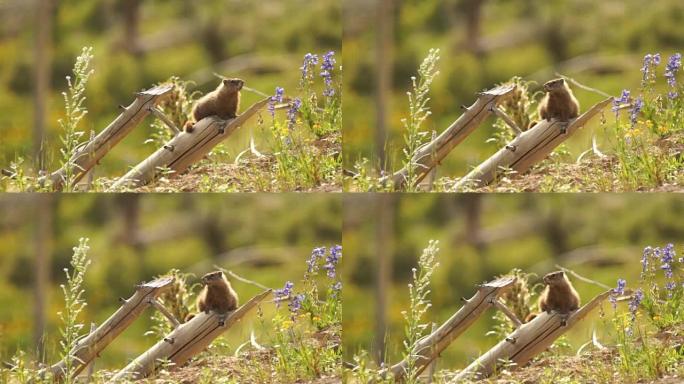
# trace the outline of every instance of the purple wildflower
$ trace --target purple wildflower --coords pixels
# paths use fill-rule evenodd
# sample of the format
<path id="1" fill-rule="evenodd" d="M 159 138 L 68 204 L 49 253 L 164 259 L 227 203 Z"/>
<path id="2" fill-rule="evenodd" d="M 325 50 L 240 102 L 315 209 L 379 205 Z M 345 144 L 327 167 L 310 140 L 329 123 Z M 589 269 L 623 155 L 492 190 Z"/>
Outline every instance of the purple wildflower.
<path id="1" fill-rule="evenodd" d="M 652 69 L 660 64 L 661 59 L 660 52 L 655 54 L 647 54 L 644 56 L 643 65 L 640 71 L 643 73 L 642 80 L 642 86 L 646 86 L 649 80 L 655 80 L 655 71 L 652 71 Z"/>
<path id="2" fill-rule="evenodd" d="M 665 275 L 668 279 L 670 279 L 674 276 L 673 275 L 672 265 L 668 263 L 663 263 L 660 268 L 664 271 Z"/>
<path id="3" fill-rule="evenodd" d="M 335 246 L 330 248 L 330 252 L 326 259 L 326 263 L 324 267 L 327 271 L 327 276 L 332 279 L 336 277 L 336 265 L 338 264 L 339 260 L 342 256 L 342 248 L 339 244 Z"/>
<path id="4" fill-rule="evenodd" d="M 676 53 L 670 57 L 665 66 L 665 76 L 667 79 L 667 83 L 673 88 L 677 82 L 675 76 L 679 70 L 682 66 L 682 56 L 680 53 Z"/>
<path id="5" fill-rule="evenodd" d="M 648 266 L 648 258 L 652 253 L 652 246 L 648 246 L 644 248 L 641 261 L 642 265 L 642 273 L 641 275 L 643 279 L 643 276 L 647 270 Z"/>
<path id="6" fill-rule="evenodd" d="M 663 262 L 670 263 L 674 262 L 675 256 L 676 258 L 676 254 L 673 243 L 668 243 L 664 248 L 663 250 L 661 259 Z"/>
<path id="7" fill-rule="evenodd" d="M 647 53 L 644 57 L 643 61 L 643 65 L 640 71 L 643 73 L 643 80 L 645 81 L 647 77 L 651 64 L 652 59 L 652 55 Z"/>
<path id="8" fill-rule="evenodd" d="M 338 297 L 338 296 L 341 291 L 342 287 L 342 283 L 341 281 L 337 281 L 336 283 L 332 285 L 331 290 L 332 288 L 332 296 L 334 297 Z"/>
<path id="9" fill-rule="evenodd" d="M 326 88 L 323 93 L 326 97 L 330 97 L 334 95 L 334 89 L 332 86 L 332 72 L 334 68 L 336 61 L 334 57 L 335 51 L 330 51 L 324 55 L 321 65 L 321 71 L 320 75 L 324 80 Z"/>
<path id="10" fill-rule="evenodd" d="M 617 282 L 617 287 L 612 289 L 609 299 L 614 309 L 616 308 L 617 298 L 619 296 L 625 295 L 624 294 L 624 290 L 626 286 L 626 280 L 622 279 L 618 279 Z"/>
<path id="11" fill-rule="evenodd" d="M 681 58 L 682 60 L 682 56 L 680 53 L 676 53 L 670 57 L 666 66 L 665 75 L 668 85 L 673 89 L 668 94 L 669 99 L 673 99 L 678 96 L 678 92 L 676 90 L 676 75 L 682 65 Z"/>
<path id="12" fill-rule="evenodd" d="M 308 266 L 307 271 L 308 273 L 312 273 L 318 270 L 318 260 L 324 257 L 326 251 L 325 247 L 316 247 L 318 248 L 314 248 L 309 259 L 307 260 L 307 264 Z"/>
<path id="13" fill-rule="evenodd" d="M 644 295 L 642 289 L 640 288 L 635 291 L 631 301 L 630 300 L 629 306 L 629 310 L 634 318 L 636 316 L 636 312 L 643 299 Z"/>
<path id="14" fill-rule="evenodd" d="M 633 127 L 636 124 L 638 116 L 640 112 L 644 106 L 644 102 L 642 97 L 640 95 L 635 101 L 630 114 L 630 120 Z"/>
<path id="15" fill-rule="evenodd" d="M 274 292 L 275 301 L 276 307 L 279 307 L 281 301 L 287 300 L 291 294 L 294 285 L 291 281 L 287 281 L 285 284 L 284 288 L 280 289 L 276 289 Z"/>
<path id="16" fill-rule="evenodd" d="M 659 65 L 661 61 L 661 57 L 660 53 L 657 53 L 653 55 L 652 60 L 654 66 L 658 66 Z"/>
<path id="17" fill-rule="evenodd" d="M 299 98 L 295 98 L 291 104 L 287 114 L 288 120 L 288 127 L 291 128 L 296 124 L 297 115 L 301 107 L 302 103 L 301 99 Z"/>
<path id="18" fill-rule="evenodd" d="M 662 263 L 661 268 L 664 272 L 666 277 L 670 280 L 673 276 L 673 272 L 672 265 L 676 256 L 673 244 L 669 243 L 660 252 L 660 260 Z"/>
<path id="19" fill-rule="evenodd" d="M 274 95 L 270 97 L 268 105 L 268 110 L 272 116 L 273 117 L 275 117 L 275 104 L 278 103 L 282 103 L 283 101 L 284 89 L 281 87 L 276 87 L 275 89 L 275 93 Z"/>
<path id="20" fill-rule="evenodd" d="M 296 315 L 301 308 L 303 302 L 305 298 L 305 294 L 298 294 L 293 297 L 288 305 L 290 311 L 292 315 L 292 319 Z"/>
<path id="21" fill-rule="evenodd" d="M 308 79 L 312 77 L 312 73 L 311 69 L 318 64 L 318 54 L 307 53 L 304 57 L 303 65 L 300 68 L 302 75 L 302 81 L 306 81 Z"/>
<path id="22" fill-rule="evenodd" d="M 620 106 L 624 104 L 628 104 L 630 101 L 630 91 L 626 89 L 623 89 L 621 96 L 621 97 L 616 99 L 614 98 L 613 102 L 612 111 L 616 114 L 616 118 L 618 117 Z"/>

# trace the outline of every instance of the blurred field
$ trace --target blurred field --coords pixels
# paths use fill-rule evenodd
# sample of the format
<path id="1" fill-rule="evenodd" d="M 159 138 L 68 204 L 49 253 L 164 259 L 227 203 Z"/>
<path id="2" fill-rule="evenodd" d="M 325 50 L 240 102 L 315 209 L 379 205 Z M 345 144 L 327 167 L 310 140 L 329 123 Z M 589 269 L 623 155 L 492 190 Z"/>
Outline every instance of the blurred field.
<path id="1" fill-rule="evenodd" d="M 174 268 L 200 276 L 218 266 L 270 287 L 281 288 L 287 280 L 300 281 L 306 268 L 306 260 L 315 246 L 341 244 L 341 201 L 333 195 L 306 196 L 306 202 L 296 195 L 243 196 L 199 194 L 182 196 L 146 195 L 48 195 L 6 194 L 0 197 L 0 283 L 0 361 L 7 361 L 19 349 L 31 354 L 37 350 L 34 343 L 36 256 L 38 241 L 44 241 L 48 249 L 50 281 L 44 310 L 46 315 L 45 348 L 49 361 L 54 361 L 59 339 L 59 313 L 64 304 L 59 285 L 65 281 L 63 269 L 69 266 L 72 250 L 80 237 L 90 237 L 90 251 L 88 255 L 92 262 L 85 279 L 85 298 L 88 304 L 80 321 L 102 323 L 119 305 L 118 298 L 132 296 L 135 284 L 149 280 Z M 146 311 L 137 321 L 108 347 L 97 363 L 98 369 L 121 367 L 156 342 L 153 336 L 143 336 L 149 330 L 152 311 Z M 222 338 L 233 349 L 247 340 L 252 329 L 265 344 L 273 330 L 268 328 L 274 305 L 267 301 L 263 306 L 265 327 L 251 313 Z M 262 290 L 252 285 L 231 281 L 243 302 Z M 54 224 L 43 239 L 38 238 L 39 220 L 50 220 Z M 190 284 L 199 282 L 195 277 Z"/>
<path id="2" fill-rule="evenodd" d="M 476 285 L 516 268 L 538 275 L 530 281 L 536 284 L 541 276 L 556 269 L 555 264 L 571 269 L 584 276 L 612 287 L 620 277 L 626 279 L 630 286 L 638 280 L 641 269 L 640 259 L 644 247 L 674 243 L 678 254 L 682 252 L 684 200 L 676 195 L 598 194 L 471 195 L 383 195 L 357 194 L 345 196 L 344 231 L 345 260 L 342 271 L 346 283 L 343 296 L 345 361 L 350 361 L 355 353 L 366 349 L 374 359 L 379 356 L 376 329 L 379 318 L 377 278 L 380 261 L 385 257 L 389 266 L 386 315 L 387 321 L 387 360 L 393 363 L 401 358 L 404 322 L 401 312 L 409 307 L 407 283 L 418 258 L 430 239 L 439 240 L 438 266 L 432 281 L 432 306 L 427 320 L 441 324 L 461 307 L 461 297 L 470 298 L 476 291 Z M 499 340 L 485 334 L 493 328 L 493 311 L 487 311 L 479 320 L 442 353 L 436 369 L 461 369 Z M 592 330 L 596 328 L 600 340 L 607 343 L 604 324 L 598 311 L 567 334 L 567 339 L 574 351 L 590 339 Z M 570 277 L 585 303 L 604 289 Z M 388 232 L 384 237 L 378 228 L 383 222 Z M 389 213 L 379 211 L 383 204 Z M 608 311 L 609 303 L 602 305 Z"/>
<path id="3" fill-rule="evenodd" d="M 394 10 L 387 16 L 394 29 L 392 37 L 381 43 L 377 34 L 379 21 L 378 1 L 349 0 L 344 2 L 344 64 L 345 68 L 344 139 L 344 167 L 349 170 L 361 158 L 368 158 L 376 170 L 381 161 L 374 147 L 377 105 L 378 63 L 386 62 L 390 71 L 391 87 L 387 103 L 387 158 L 390 170 L 398 169 L 403 144 L 401 119 L 408 115 L 408 104 L 405 93 L 410 89 L 410 80 L 430 48 L 440 48 L 439 72 L 430 93 L 432 114 L 423 127 L 425 131 L 442 131 L 461 114 L 461 105 L 470 105 L 476 100 L 476 93 L 516 76 L 538 82 L 535 90 L 559 72 L 589 86 L 617 96 L 623 88 L 635 90 L 640 84 L 642 58 L 647 53 L 659 52 L 666 58 L 684 45 L 684 3 L 677 0 L 666 0 L 648 3 L 636 0 L 606 0 L 598 2 L 587 0 L 542 1 L 526 0 L 491 1 L 481 0 L 414 0 L 395 2 Z M 485 142 L 495 133 L 490 118 L 442 162 L 437 176 L 461 176 L 498 150 L 496 144 Z M 591 135 L 597 135 L 599 147 L 609 152 L 612 139 L 596 119 L 566 143 L 572 159 L 591 146 Z M 604 97 L 575 87 L 583 111 Z M 377 56 L 377 49 L 390 44 L 389 55 Z M 658 87 L 665 87 L 662 77 Z"/>
<path id="4" fill-rule="evenodd" d="M 64 105 L 61 94 L 67 87 L 65 76 L 70 75 L 76 57 L 84 46 L 93 46 L 95 72 L 87 86 L 85 107 L 90 111 L 79 128 L 88 134 L 92 130 L 98 132 L 108 125 L 119 112 L 118 105 L 127 105 L 133 101 L 134 93 L 174 76 L 195 82 L 195 90 L 205 93 L 214 89 L 219 82 L 212 72 L 244 79 L 248 86 L 271 95 L 276 86 L 284 87 L 287 94 L 294 93 L 300 77 L 299 69 L 303 55 L 308 52 L 340 51 L 341 21 L 338 1 L 270 0 L 255 2 L 241 0 L 171 1 L 123 1 L 101 0 L 87 1 L 67 0 L 58 2 L 52 17 L 51 39 L 52 47 L 44 52 L 48 60 L 50 80 L 46 114 L 46 143 L 48 168 L 54 169 L 61 146 L 57 121 L 64 116 Z M 37 32 L 37 2 L 11 0 L 0 2 L 0 146 L 0 165 L 4 168 L 20 157 L 32 164 L 32 130 L 34 118 L 34 73 L 37 50 L 35 40 Z M 98 170 L 98 176 L 119 176 L 157 149 L 154 144 L 144 144 L 151 134 L 149 125 L 152 120 L 148 118 L 103 160 Z M 223 144 L 228 158 L 232 158 L 249 146 L 250 134 L 254 135 L 257 147 L 266 152 L 268 132 L 256 129 L 255 120 Z M 242 109 L 263 97 L 243 90 Z"/>

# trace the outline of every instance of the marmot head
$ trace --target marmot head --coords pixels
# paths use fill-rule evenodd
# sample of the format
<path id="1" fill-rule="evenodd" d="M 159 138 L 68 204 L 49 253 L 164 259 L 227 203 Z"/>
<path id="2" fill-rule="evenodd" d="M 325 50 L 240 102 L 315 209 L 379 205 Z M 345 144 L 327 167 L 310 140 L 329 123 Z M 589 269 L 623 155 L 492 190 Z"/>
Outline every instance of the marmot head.
<path id="1" fill-rule="evenodd" d="M 223 79 L 222 82 L 222 86 L 228 90 L 234 92 L 241 90 L 244 84 L 244 80 L 237 78 L 233 78 L 229 79 Z"/>
<path id="2" fill-rule="evenodd" d="M 550 80 L 544 84 L 544 89 L 547 93 L 548 92 L 565 88 L 565 81 L 562 77 L 558 79 Z"/>
<path id="3" fill-rule="evenodd" d="M 543 280 L 546 285 L 550 285 L 559 283 L 565 279 L 565 275 L 563 271 L 557 271 L 548 274 L 543 277 Z"/>
<path id="4" fill-rule="evenodd" d="M 221 271 L 213 271 L 215 272 L 211 272 L 204 275 L 201 280 L 204 285 L 210 285 L 224 280 L 223 272 Z"/>

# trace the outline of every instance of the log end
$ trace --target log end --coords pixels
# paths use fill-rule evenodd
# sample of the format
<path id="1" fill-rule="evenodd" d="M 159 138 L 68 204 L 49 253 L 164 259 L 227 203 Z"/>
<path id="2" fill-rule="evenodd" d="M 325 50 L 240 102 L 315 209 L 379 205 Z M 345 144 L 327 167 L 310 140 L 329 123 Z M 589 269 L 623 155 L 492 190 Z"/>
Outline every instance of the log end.
<path id="1" fill-rule="evenodd" d="M 153 87 L 149 89 L 139 92 L 138 95 L 143 95 L 158 96 L 163 95 L 169 92 L 173 89 L 173 84 L 162 84 Z"/>
<path id="2" fill-rule="evenodd" d="M 162 277 L 149 282 L 144 282 L 138 285 L 137 288 L 140 289 L 146 288 L 153 289 L 158 289 L 168 287 L 174 282 L 174 278 L 172 277 Z"/>

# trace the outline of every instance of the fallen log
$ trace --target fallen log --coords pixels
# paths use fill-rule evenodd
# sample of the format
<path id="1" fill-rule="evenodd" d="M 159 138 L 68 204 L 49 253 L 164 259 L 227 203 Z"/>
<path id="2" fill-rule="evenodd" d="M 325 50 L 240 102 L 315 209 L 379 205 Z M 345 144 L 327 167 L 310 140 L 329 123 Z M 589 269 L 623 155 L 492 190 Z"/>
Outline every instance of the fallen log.
<path id="1" fill-rule="evenodd" d="M 420 340 L 412 353 L 418 359 L 414 362 L 418 375 L 434 360 L 439 356 L 441 352 L 477 320 L 484 311 L 493 306 L 498 306 L 498 297 L 509 289 L 517 280 L 513 277 L 503 277 L 496 280 L 480 285 L 477 292 L 471 299 L 465 300 L 465 304 L 449 319 L 434 332 Z M 399 382 L 405 380 L 406 371 L 409 361 L 405 359 L 389 368 L 391 375 Z"/>
<path id="2" fill-rule="evenodd" d="M 413 157 L 412 162 L 416 178 L 415 183 L 420 183 L 426 175 L 444 159 L 453 148 L 459 144 L 479 126 L 486 118 L 490 116 L 498 105 L 514 91 L 516 85 L 506 84 L 480 93 L 475 103 L 466 109 L 464 113 L 435 139 L 418 149 Z M 403 189 L 407 182 L 409 170 L 405 167 L 391 175 L 391 180 L 395 189 Z"/>
<path id="3" fill-rule="evenodd" d="M 82 146 L 73 154 L 68 164 L 47 176 L 39 179 L 41 185 L 49 181 L 53 189 L 59 192 L 63 187 L 68 173 L 72 175 L 71 183 L 75 184 L 79 181 L 117 144 L 127 135 L 149 114 L 151 110 L 165 98 L 174 87 L 166 83 L 138 93 L 133 103 L 127 107 L 123 107 L 123 112 L 93 139 Z"/>
<path id="4" fill-rule="evenodd" d="M 542 352 L 552 345 L 555 340 L 574 326 L 610 295 L 611 291 L 609 290 L 595 297 L 588 303 L 569 315 L 542 312 L 530 322 L 522 325 L 494 347 L 481 356 L 456 376 L 450 383 L 459 383 L 466 379 L 475 380 L 483 379 L 492 375 L 503 361 L 511 362 L 513 368 L 521 367 L 528 363 L 533 357 Z"/>
<path id="5" fill-rule="evenodd" d="M 177 175 L 183 172 L 191 165 L 204 157 L 217 145 L 228 137 L 269 102 L 269 98 L 265 98 L 251 106 L 236 118 L 224 120 L 214 116 L 207 117 L 195 123 L 192 133 L 182 132 L 173 138 L 154 153 L 116 181 L 109 190 L 115 191 L 127 188 L 135 188 L 148 184 L 163 174 L 169 172 Z"/>
<path id="6" fill-rule="evenodd" d="M 608 98 L 593 106 L 583 114 L 569 122 L 562 122 L 555 120 L 549 121 L 543 120 L 528 130 L 523 132 L 492 156 L 458 181 L 454 186 L 453 191 L 461 191 L 465 189 L 482 187 L 492 183 L 500 174 L 505 169 L 513 170 L 516 174 L 521 174 L 530 169 L 533 165 L 547 157 L 554 149 L 581 128 L 592 118 L 606 107 L 614 99 Z"/>
<path id="7" fill-rule="evenodd" d="M 271 290 L 269 289 L 253 297 L 243 305 L 231 312 L 223 319 L 221 315 L 214 312 L 208 313 L 201 312 L 189 321 L 180 325 L 155 345 L 142 354 L 120 371 L 109 382 L 114 383 L 124 379 L 138 379 L 153 376 L 160 366 L 161 362 L 169 363 L 172 368 L 181 366 L 194 356 L 208 347 L 210 343 L 233 325 L 270 294 Z"/>
<path id="8" fill-rule="evenodd" d="M 70 359 L 71 373 L 74 377 L 90 364 L 92 360 L 141 315 L 144 310 L 152 305 L 159 296 L 170 288 L 174 280 L 170 276 L 139 285 L 132 297 L 126 300 L 122 299 L 123 303 L 121 307 L 94 331 L 79 341 L 69 355 Z M 64 380 L 66 374 L 67 360 L 63 360 L 53 365 L 49 369 L 55 382 Z"/>

